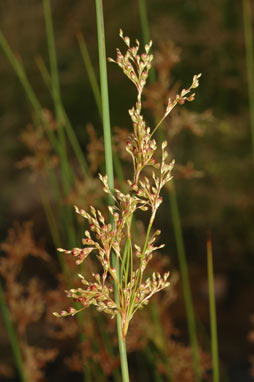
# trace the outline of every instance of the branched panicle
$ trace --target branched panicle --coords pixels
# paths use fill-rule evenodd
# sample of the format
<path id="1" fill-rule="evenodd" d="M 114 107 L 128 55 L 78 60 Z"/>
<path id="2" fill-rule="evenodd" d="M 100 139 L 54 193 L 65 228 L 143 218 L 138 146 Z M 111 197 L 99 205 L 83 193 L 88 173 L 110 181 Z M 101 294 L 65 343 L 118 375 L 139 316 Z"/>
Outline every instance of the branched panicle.
<path id="1" fill-rule="evenodd" d="M 130 38 L 126 36 L 123 36 L 123 32 L 120 28 L 120 36 L 128 48 L 124 56 L 118 48 L 117 53 L 116 61 L 109 57 L 109 61 L 117 63 L 122 69 L 125 75 L 133 82 L 137 89 L 138 93 L 138 98 L 136 106 L 138 111 L 141 112 L 141 95 L 147 79 L 148 77 L 148 73 L 152 66 L 153 55 L 149 54 L 150 49 L 152 45 L 152 41 L 145 45 L 145 52 L 140 55 L 139 53 L 138 55 L 140 44 L 138 40 L 136 40 L 136 46 L 130 47 Z"/>
<path id="2" fill-rule="evenodd" d="M 121 315 L 123 338 L 127 334 L 129 323 L 136 311 L 148 304 L 151 297 L 156 293 L 169 286 L 169 272 L 161 276 L 158 272 L 154 272 L 150 278 L 144 279 L 144 273 L 154 253 L 163 247 L 163 244 L 156 246 L 155 242 L 160 234 L 159 230 L 152 232 L 152 228 L 156 213 L 162 201 L 161 190 L 165 184 L 171 180 L 174 161 L 167 163 L 167 141 L 163 142 L 161 148 L 161 162 L 157 164 L 154 158 L 157 147 L 156 141 L 152 136 L 160 124 L 175 106 L 194 99 L 194 93 L 190 94 L 192 89 L 198 87 L 200 74 L 193 77 L 193 81 L 189 89 L 184 89 L 173 100 L 169 99 L 165 113 L 158 125 L 153 129 L 147 126 L 141 113 L 142 109 L 141 97 L 148 75 L 153 57 L 149 52 L 152 45 L 152 41 L 145 46 L 145 53 L 139 54 L 140 43 L 136 40 L 136 46 L 131 47 L 130 38 L 124 36 L 120 29 L 120 36 L 128 48 L 124 54 L 117 48 L 117 60 L 109 59 L 109 61 L 114 62 L 122 69 L 124 74 L 133 82 L 137 89 L 137 98 L 135 106 L 129 112 L 133 126 L 133 130 L 126 143 L 126 150 L 131 155 L 133 163 L 133 179 L 127 181 L 130 190 L 128 194 L 116 189 L 112 192 L 108 184 L 108 178 L 99 174 L 105 193 L 109 194 L 114 201 L 114 205 L 108 207 L 112 220 L 108 223 L 102 213 L 91 206 L 89 212 L 75 206 L 75 211 L 88 221 L 89 228 L 85 232 L 82 241 L 83 247 L 70 250 L 57 249 L 61 252 L 74 256 L 77 265 L 81 264 L 93 251 L 102 266 L 102 274 L 92 274 L 94 280 L 90 283 L 80 274 L 82 288 L 66 290 L 67 296 L 80 304 L 80 308 L 69 307 L 66 311 L 54 314 L 58 317 L 72 315 L 94 304 L 98 310 L 110 314 L 112 319 L 117 313 Z M 137 210 L 148 211 L 150 218 L 144 243 L 135 243 L 132 236 L 132 218 Z M 119 264 L 119 272 L 112 266 L 112 258 L 113 252 L 116 256 Z M 149 177 L 141 174 L 147 165 L 153 168 Z M 113 291 L 113 280 L 116 286 L 119 298 L 116 303 Z"/>

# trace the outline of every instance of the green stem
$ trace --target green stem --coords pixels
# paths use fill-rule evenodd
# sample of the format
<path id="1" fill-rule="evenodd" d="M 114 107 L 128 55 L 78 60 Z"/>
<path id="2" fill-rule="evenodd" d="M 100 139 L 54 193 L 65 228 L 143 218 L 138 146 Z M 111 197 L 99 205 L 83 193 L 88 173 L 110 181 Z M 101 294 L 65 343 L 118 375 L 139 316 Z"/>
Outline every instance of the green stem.
<path id="1" fill-rule="evenodd" d="M 104 24 L 103 17 L 103 7 L 102 0 L 96 0 L 97 29 L 98 33 L 98 42 L 100 74 L 101 93 L 102 115 L 104 136 L 105 148 L 105 153 L 106 171 L 107 173 L 109 186 L 111 191 L 114 192 L 114 186 L 113 163 L 112 153 L 111 132 L 110 118 L 109 107 L 108 86 L 107 75 L 106 56 L 105 45 Z"/>
<path id="2" fill-rule="evenodd" d="M 84 62 L 93 94 L 101 119 L 102 119 L 102 113 L 101 98 L 100 91 L 96 77 L 95 73 L 90 57 L 85 40 L 81 33 L 80 32 L 77 36 L 81 52 Z M 113 153 L 113 161 L 114 167 L 116 174 L 117 179 L 122 189 L 125 190 L 126 186 L 124 180 L 122 166 L 120 162 L 119 157 L 117 153 Z"/>
<path id="3" fill-rule="evenodd" d="M 251 4 L 250 0 L 243 0 L 243 14 L 244 32 L 246 52 L 246 60 L 248 79 L 248 85 L 249 103 L 250 125 L 251 129 L 252 149 L 252 158 L 254 161 L 254 51 L 253 36 L 253 32 L 251 14 Z"/>
<path id="4" fill-rule="evenodd" d="M 51 88 L 52 96 L 54 103 L 57 126 L 59 154 L 61 159 L 60 163 L 61 165 L 61 176 L 64 194 L 66 196 L 70 192 L 71 184 L 73 180 L 72 172 L 70 166 L 67 156 L 65 135 L 64 130 L 64 126 L 65 120 L 63 112 L 60 90 L 58 71 L 57 59 L 53 26 L 50 4 L 50 0 L 43 0 L 44 12 L 44 17 L 45 21 L 47 38 L 49 57 L 50 64 L 51 80 Z M 69 242 L 70 246 L 75 246 L 75 234 L 73 218 L 73 212 L 68 206 L 66 209 L 66 217 L 68 221 L 68 225 L 67 234 L 69 238 Z"/>
<path id="5" fill-rule="evenodd" d="M 12 350 L 18 371 L 20 378 L 22 382 L 27 382 L 27 379 L 25 375 L 21 353 L 15 329 L 10 316 L 10 312 L 9 312 L 5 299 L 4 294 L 1 283 L 0 286 L 0 306 L 2 313 L 3 320 L 8 334 Z"/>
<path id="6" fill-rule="evenodd" d="M 209 299 L 210 315 L 211 345 L 212 355 L 213 377 L 213 382 L 219 382 L 220 378 L 219 377 L 219 367 L 218 344 L 217 328 L 216 311 L 216 306 L 214 288 L 214 284 L 213 263 L 212 244 L 210 238 L 208 238 L 207 243 L 207 261 L 208 277 Z"/>
<path id="7" fill-rule="evenodd" d="M 105 151 L 106 171 L 107 173 L 109 186 L 113 193 L 114 187 L 113 162 L 112 154 L 111 135 L 110 120 L 109 109 L 108 88 L 107 75 L 106 56 L 105 41 L 104 28 L 103 9 L 103 5 L 102 0 L 96 0 L 97 32 L 98 30 L 98 45 L 99 55 L 100 73 L 101 91 L 102 107 L 103 125 L 104 133 Z M 122 332 L 121 316 L 117 313 L 117 324 L 118 340 L 120 357 L 122 373 L 123 382 L 129 382 L 129 376 L 127 356 L 126 345 Z M 116 302 L 119 306 L 119 299 L 118 292 L 116 284 L 114 285 Z M 114 254 L 114 262 L 116 266 L 117 272 L 119 275 L 119 266 L 117 270 L 117 260 Z M 110 202 L 112 203 L 112 199 Z"/>
<path id="8" fill-rule="evenodd" d="M 49 201 L 47 197 L 46 198 L 46 193 L 43 191 L 40 192 L 41 200 L 46 216 L 50 230 L 53 241 L 56 248 L 60 247 L 61 243 L 61 241 L 58 230 L 56 220 L 55 222 L 55 217 L 54 212 L 53 212 Z M 63 258 L 61 255 L 60 255 L 59 256 L 59 261 L 61 258 L 61 263 Z"/>
<path id="9" fill-rule="evenodd" d="M 25 91 L 27 97 L 33 108 L 35 112 L 40 118 L 41 123 L 43 124 L 47 133 L 52 146 L 57 153 L 58 151 L 58 143 L 56 138 L 52 131 L 49 127 L 47 122 L 44 116 L 42 107 L 29 82 L 23 67 L 21 63 L 11 50 L 2 32 L 0 30 L 0 44 L 5 54 L 9 60 Z"/>
<path id="10" fill-rule="evenodd" d="M 38 68 L 43 80 L 46 85 L 49 91 L 52 87 L 51 82 L 51 78 L 49 74 L 48 70 L 45 64 L 45 63 L 42 58 L 41 55 L 37 54 L 35 57 L 35 62 Z"/>
<path id="11" fill-rule="evenodd" d="M 186 311 L 187 317 L 187 322 L 193 360 L 195 377 L 196 381 L 200 381 L 199 351 L 198 346 L 197 334 L 196 327 L 195 318 L 192 299 L 191 290 L 189 279 L 188 268 L 185 251 L 182 230 L 179 212 L 177 203 L 175 187 L 174 186 L 173 181 L 171 181 L 172 190 L 169 194 L 173 226 L 177 249 L 179 264 L 180 271 L 182 283 L 183 293 Z"/>
<path id="12" fill-rule="evenodd" d="M 78 36 L 77 37 L 79 44 L 80 49 L 87 73 L 94 97 L 100 116 L 102 116 L 101 103 L 101 99 L 100 90 L 97 81 L 93 66 L 90 57 L 85 40 L 82 34 L 80 33 L 76 35 Z"/>
<path id="13" fill-rule="evenodd" d="M 162 355 L 163 361 L 164 361 L 168 379 L 167 382 L 171 382 L 172 380 L 170 360 L 167 356 L 167 345 L 165 336 L 162 329 L 159 311 L 154 302 L 149 303 L 152 320 L 155 326 L 156 334 L 156 340 L 158 341 L 159 349 L 163 354 Z"/>

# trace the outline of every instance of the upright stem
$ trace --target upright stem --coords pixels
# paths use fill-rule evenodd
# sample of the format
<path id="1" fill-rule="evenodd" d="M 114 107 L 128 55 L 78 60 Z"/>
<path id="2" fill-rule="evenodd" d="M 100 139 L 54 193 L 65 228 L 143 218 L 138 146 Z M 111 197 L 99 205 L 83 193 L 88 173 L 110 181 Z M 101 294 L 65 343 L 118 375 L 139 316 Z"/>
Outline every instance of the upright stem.
<path id="1" fill-rule="evenodd" d="M 210 316 L 211 338 L 212 355 L 213 377 L 213 382 L 219 382 L 219 367 L 218 346 L 217 327 L 216 312 L 216 308 L 214 288 L 213 262 L 212 246 L 211 239 L 212 238 L 208 238 L 207 243 L 207 258 L 208 278 L 209 296 Z"/>
<path id="2" fill-rule="evenodd" d="M 80 33 L 76 35 L 78 36 L 77 37 L 79 44 L 80 49 L 84 62 L 87 72 L 89 80 L 93 93 L 94 97 L 100 116 L 102 116 L 101 103 L 101 99 L 100 90 L 97 81 L 94 69 L 90 57 L 89 52 L 87 48 L 86 42 L 82 34 Z"/>
<path id="3" fill-rule="evenodd" d="M 172 218 L 175 237 L 178 257 L 180 271 L 186 312 L 187 316 L 187 323 L 190 341 L 192 349 L 192 353 L 194 368 L 195 378 L 196 382 L 200 380 L 199 352 L 196 327 L 195 318 L 192 300 L 190 283 L 189 281 L 188 268 L 185 251 L 182 230 L 175 189 L 174 185 L 172 180 L 171 183 L 172 191 L 169 193 L 171 209 Z"/>
<path id="4" fill-rule="evenodd" d="M 114 187 L 113 162 L 112 152 L 111 135 L 110 119 L 109 108 L 108 87 L 107 76 L 106 55 L 105 42 L 104 25 L 103 12 L 103 5 L 102 0 L 96 0 L 96 11 L 97 21 L 98 41 L 99 57 L 100 71 L 101 94 L 102 104 L 102 110 L 103 124 L 105 148 L 105 153 L 106 171 L 108 178 L 108 184 L 113 193 Z M 127 361 L 126 344 L 122 334 L 122 328 L 121 317 L 119 313 L 117 316 L 117 326 L 119 349 L 122 373 L 123 382 L 129 382 L 128 362 Z M 118 295 L 117 286 L 115 282 L 114 286 L 116 303 L 119 304 L 119 299 Z M 115 255 L 113 253 L 113 259 L 117 270 L 117 274 L 119 274 L 118 263 Z M 110 202 L 112 205 L 112 200 Z"/>
<path id="5" fill-rule="evenodd" d="M 50 65 L 51 81 L 51 90 L 54 103 L 56 119 L 57 123 L 58 143 L 60 160 L 61 168 L 61 176 L 64 194 L 67 195 L 69 194 L 72 179 L 71 178 L 72 173 L 67 156 L 65 135 L 64 130 L 64 117 L 62 111 L 62 107 L 58 71 L 57 58 L 52 18 L 50 4 L 50 0 L 43 0 L 44 12 L 44 17 L 45 21 L 49 56 Z M 66 217 L 68 220 L 68 224 L 69 226 L 67 232 L 69 240 L 71 246 L 75 244 L 75 234 L 73 222 L 73 212 L 68 206 L 66 209 Z"/>
<path id="6" fill-rule="evenodd" d="M 11 346 L 15 361 L 21 381 L 23 382 L 27 382 L 27 379 L 25 373 L 20 349 L 19 344 L 14 326 L 10 316 L 10 313 L 7 306 L 4 295 L 3 288 L 2 290 L 2 286 L 0 283 L 0 310 L 1 308 L 4 323 L 7 330 Z"/>

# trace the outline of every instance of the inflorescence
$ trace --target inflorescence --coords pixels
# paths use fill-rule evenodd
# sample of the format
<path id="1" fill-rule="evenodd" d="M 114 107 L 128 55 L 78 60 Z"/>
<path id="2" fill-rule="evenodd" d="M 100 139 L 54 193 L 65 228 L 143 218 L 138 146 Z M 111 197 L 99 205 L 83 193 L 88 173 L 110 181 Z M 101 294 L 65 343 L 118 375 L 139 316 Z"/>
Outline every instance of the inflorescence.
<path id="1" fill-rule="evenodd" d="M 109 223 L 100 211 L 91 206 L 89 212 L 75 206 L 75 211 L 88 221 L 89 229 L 85 231 L 82 241 L 83 247 L 70 250 L 58 249 L 58 251 L 74 256 L 77 266 L 81 264 L 91 252 L 95 252 L 102 267 L 102 273 L 92 274 L 94 281 L 90 282 L 85 279 L 83 275 L 79 274 L 81 281 L 82 287 L 66 291 L 67 296 L 80 304 L 80 308 L 69 307 L 66 311 L 53 314 L 58 317 L 63 317 L 75 314 L 91 305 L 95 305 L 97 310 L 110 314 L 112 318 L 117 314 L 121 315 L 122 329 L 122 336 L 126 337 L 130 321 L 137 310 L 147 305 L 151 297 L 156 293 L 170 285 L 169 279 L 169 271 L 162 276 L 157 272 L 152 273 L 151 277 L 144 279 L 144 272 L 155 251 L 160 250 L 164 245 L 155 246 L 155 242 L 160 233 L 159 229 L 152 234 L 152 228 L 157 210 L 162 202 L 161 191 L 164 185 L 172 179 L 171 174 L 175 161 L 167 162 L 167 141 L 163 142 L 161 146 L 161 162 L 157 163 L 154 156 L 157 151 L 156 139 L 152 137 L 159 126 L 177 104 L 181 105 L 186 101 L 193 101 L 196 93 L 191 93 L 192 89 L 198 87 L 200 74 L 194 76 L 191 86 L 187 89 L 183 89 L 173 100 L 169 98 L 165 113 L 160 121 L 154 129 L 147 126 L 142 114 L 142 106 L 141 97 L 152 65 L 153 55 L 149 53 L 153 42 L 145 45 L 145 53 L 139 54 L 140 43 L 136 39 L 136 46 L 131 47 L 129 37 L 124 37 L 121 29 L 120 36 L 128 48 L 123 55 L 118 48 L 116 60 L 110 58 L 109 61 L 116 63 L 135 86 L 137 90 L 137 97 L 136 104 L 129 112 L 133 127 L 133 131 L 126 143 L 126 150 L 131 155 L 133 163 L 133 180 L 127 180 L 129 193 L 124 193 L 117 189 L 111 190 L 108 184 L 108 178 L 99 174 L 105 193 L 109 194 L 114 202 L 114 205 L 108 206 L 110 217 Z M 133 217 L 137 210 L 148 211 L 150 215 L 144 244 L 137 243 L 132 231 Z M 148 166 L 152 167 L 151 176 L 143 176 L 143 169 Z M 113 266 L 112 260 L 115 255 L 117 267 Z M 114 295 L 114 283 L 117 293 Z"/>

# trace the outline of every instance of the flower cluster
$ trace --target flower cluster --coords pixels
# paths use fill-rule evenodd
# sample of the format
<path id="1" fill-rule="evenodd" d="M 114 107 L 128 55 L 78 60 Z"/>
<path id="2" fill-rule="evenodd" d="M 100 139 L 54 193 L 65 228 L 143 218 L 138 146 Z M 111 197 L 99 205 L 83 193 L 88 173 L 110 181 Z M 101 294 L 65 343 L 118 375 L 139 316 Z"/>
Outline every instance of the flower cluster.
<path id="1" fill-rule="evenodd" d="M 131 155 L 133 162 L 133 179 L 127 181 L 130 192 L 124 193 L 117 189 L 112 192 L 108 184 L 108 177 L 99 175 L 105 193 L 109 194 L 115 204 L 109 207 L 110 222 L 104 217 L 100 210 L 91 207 L 89 212 L 75 206 L 75 211 L 88 221 L 89 229 L 85 231 L 85 236 L 82 241 L 83 247 L 70 250 L 58 249 L 62 253 L 74 255 L 77 265 L 81 264 L 91 252 L 95 252 L 102 268 L 101 274 L 93 274 L 94 281 L 90 282 L 85 279 L 83 275 L 79 275 L 83 287 L 66 291 L 66 295 L 81 305 L 77 308 L 70 307 L 65 311 L 53 314 L 58 317 L 72 315 L 94 304 L 98 310 L 110 314 L 112 318 L 119 313 L 121 317 L 123 338 L 127 334 L 129 323 L 136 311 L 148 303 L 152 295 L 169 286 L 169 272 L 162 275 L 154 272 L 151 277 L 144 279 L 144 273 L 150 260 L 155 252 L 165 245 L 154 245 L 161 231 L 151 232 L 157 210 L 162 202 L 161 190 L 165 184 L 171 180 L 174 161 L 167 162 L 167 143 L 163 142 L 161 146 L 161 163 L 155 163 L 154 155 L 157 150 L 156 140 L 152 137 L 158 125 L 153 130 L 147 126 L 141 113 L 141 96 L 146 82 L 153 57 L 149 52 L 152 42 L 145 46 L 145 53 L 138 55 L 139 43 L 136 39 L 136 46 L 130 47 L 130 38 L 122 36 L 124 32 L 120 31 L 120 36 L 128 47 L 124 55 L 117 49 L 117 60 L 109 60 L 118 64 L 126 75 L 135 85 L 137 89 L 137 98 L 136 105 L 129 112 L 133 126 L 133 131 L 126 142 L 126 150 Z M 150 215 L 144 243 L 136 243 L 136 238 L 133 232 L 133 216 L 137 210 L 147 211 Z M 182 103 L 186 100 L 190 101 L 194 99 L 194 94 L 187 95 L 198 85 L 199 74 L 193 78 L 192 84 L 187 90 L 183 89 L 173 100 L 168 100 L 168 104 L 163 120 L 177 103 Z M 143 176 L 143 169 L 148 166 L 152 166 L 151 176 Z M 116 260 L 116 265 L 113 265 L 113 256 Z M 116 294 L 114 295 L 113 281 L 114 281 Z"/>

